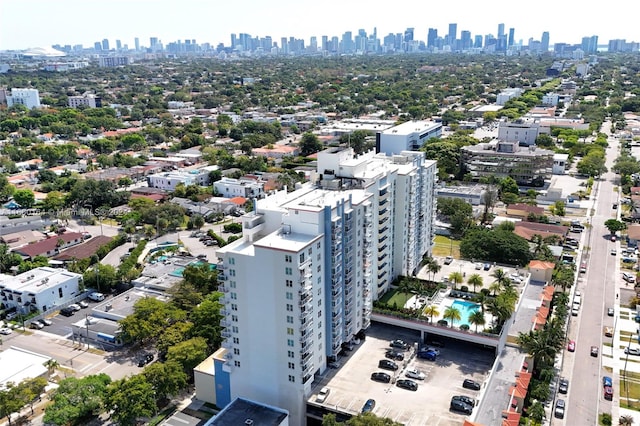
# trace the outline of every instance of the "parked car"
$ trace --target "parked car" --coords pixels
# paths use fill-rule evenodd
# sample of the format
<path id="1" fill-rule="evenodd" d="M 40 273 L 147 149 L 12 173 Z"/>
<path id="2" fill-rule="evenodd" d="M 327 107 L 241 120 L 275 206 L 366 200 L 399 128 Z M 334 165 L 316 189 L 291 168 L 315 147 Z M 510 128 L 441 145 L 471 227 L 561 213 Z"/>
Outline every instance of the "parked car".
<path id="1" fill-rule="evenodd" d="M 327 398 L 330 392 L 330 388 L 326 387 L 323 387 L 318 394 L 316 398 L 316 402 L 323 403 Z"/>
<path id="2" fill-rule="evenodd" d="M 570 352 L 574 352 L 575 350 L 576 345 L 574 340 L 570 340 L 568 344 L 567 350 Z"/>
<path id="3" fill-rule="evenodd" d="M 461 395 L 457 395 L 452 397 L 452 400 L 458 400 L 463 402 L 473 407 L 475 406 L 475 400 L 467 396 Z"/>
<path id="4" fill-rule="evenodd" d="M 605 386 L 603 390 L 603 396 L 605 400 L 612 400 L 613 398 L 613 388 L 610 386 Z"/>
<path id="5" fill-rule="evenodd" d="M 415 381 L 407 379 L 398 379 L 396 382 L 396 386 L 405 389 L 413 391 L 415 391 L 418 389 L 418 385 Z"/>
<path id="6" fill-rule="evenodd" d="M 608 308 L 607 311 L 607 315 L 610 316 L 614 316 L 614 308 Z"/>
<path id="7" fill-rule="evenodd" d="M 485 263 L 483 267 L 484 270 L 487 271 L 491 268 L 491 267 L 490 263 Z"/>
<path id="8" fill-rule="evenodd" d="M 440 355 L 440 350 L 433 347 L 424 347 L 419 350 L 424 351 L 429 351 L 435 353 L 437 357 L 438 356 Z"/>
<path id="9" fill-rule="evenodd" d="M 640 348 L 630 348 L 626 347 L 628 348 L 624 348 L 624 353 L 630 355 L 640 355 Z"/>
<path id="10" fill-rule="evenodd" d="M 52 321 L 46 318 L 43 318 L 39 320 L 43 325 L 44 326 L 49 326 L 53 324 Z"/>
<path id="11" fill-rule="evenodd" d="M 604 387 L 608 387 L 606 386 L 612 387 L 613 384 L 612 379 L 611 377 L 607 376 L 603 376 L 602 380 L 603 386 Z"/>
<path id="12" fill-rule="evenodd" d="M 45 326 L 43 324 L 38 321 L 34 321 L 30 323 L 29 327 L 32 329 L 41 329 Z"/>
<path id="13" fill-rule="evenodd" d="M 138 367 L 142 367 L 154 360 L 154 355 L 150 353 L 146 353 L 148 354 L 144 354 L 140 359 L 138 363 Z"/>
<path id="14" fill-rule="evenodd" d="M 565 414 L 565 401 L 561 399 L 556 400 L 556 404 L 554 412 L 554 417 L 561 419 L 563 419 Z"/>
<path id="15" fill-rule="evenodd" d="M 569 382 L 567 379 L 563 378 L 561 378 L 559 382 L 559 385 L 558 392 L 563 394 L 567 394 L 568 390 Z"/>
<path id="16" fill-rule="evenodd" d="M 590 351 L 590 355 L 593 357 L 598 357 L 598 347 L 596 346 L 591 346 Z"/>
<path id="17" fill-rule="evenodd" d="M 398 370 L 398 365 L 394 362 L 390 360 L 386 359 L 382 360 L 379 360 L 378 367 L 383 369 L 395 371 Z"/>
<path id="18" fill-rule="evenodd" d="M 424 380 L 426 376 L 425 375 L 424 373 L 415 368 L 411 367 L 412 368 L 408 368 L 405 372 L 405 376 L 409 378 L 420 380 Z"/>
<path id="19" fill-rule="evenodd" d="M 376 403 L 377 402 L 373 399 L 368 399 L 365 403 L 361 411 L 363 413 L 372 412 L 375 407 Z"/>
<path id="20" fill-rule="evenodd" d="M 437 356 L 434 352 L 430 351 L 418 351 L 416 355 L 418 358 L 425 359 L 431 361 L 436 361 L 437 357 Z"/>
<path id="21" fill-rule="evenodd" d="M 105 298 L 104 294 L 97 292 L 92 292 L 94 293 L 90 293 L 88 296 L 89 299 L 96 302 L 100 302 L 104 300 Z"/>
<path id="22" fill-rule="evenodd" d="M 82 309 L 80 305 L 78 304 L 72 304 L 67 307 L 71 309 L 75 312 L 80 311 Z"/>
<path id="23" fill-rule="evenodd" d="M 385 356 L 386 357 L 390 359 L 395 360 L 401 361 L 404 360 L 404 355 L 402 352 L 395 350 L 391 350 L 391 349 L 386 351 Z"/>
<path id="24" fill-rule="evenodd" d="M 473 407 L 463 402 L 464 401 L 456 400 L 452 399 L 450 403 L 450 410 L 456 412 L 461 412 L 468 415 L 471 415 L 473 411 Z"/>
<path id="25" fill-rule="evenodd" d="M 80 308 L 84 309 L 89 307 L 89 304 L 85 301 L 79 301 L 78 304 L 80 307 Z"/>
<path id="26" fill-rule="evenodd" d="M 388 374 L 383 372 L 375 372 L 371 374 L 371 380 L 384 383 L 389 383 L 392 377 Z"/>
<path id="27" fill-rule="evenodd" d="M 470 379 L 465 379 L 463 382 L 463 388 L 474 390 L 479 390 L 482 388 L 481 387 L 480 383 Z"/>
<path id="28" fill-rule="evenodd" d="M 452 256 L 446 256 L 444 262 L 445 265 L 448 265 L 452 263 L 454 259 L 453 258 Z"/>
<path id="29" fill-rule="evenodd" d="M 60 310 L 60 313 L 61 315 L 69 317 L 75 314 L 76 311 L 73 309 L 69 307 L 65 307 Z"/>
<path id="30" fill-rule="evenodd" d="M 5 328 L 0 328 L 0 334 L 3 335 L 9 335 L 13 332 L 12 331 L 10 328 L 4 327 Z"/>
<path id="31" fill-rule="evenodd" d="M 395 340 L 391 342 L 390 342 L 389 346 L 393 348 L 396 348 L 404 350 L 408 350 L 409 346 L 407 343 L 402 340 L 398 339 Z"/>

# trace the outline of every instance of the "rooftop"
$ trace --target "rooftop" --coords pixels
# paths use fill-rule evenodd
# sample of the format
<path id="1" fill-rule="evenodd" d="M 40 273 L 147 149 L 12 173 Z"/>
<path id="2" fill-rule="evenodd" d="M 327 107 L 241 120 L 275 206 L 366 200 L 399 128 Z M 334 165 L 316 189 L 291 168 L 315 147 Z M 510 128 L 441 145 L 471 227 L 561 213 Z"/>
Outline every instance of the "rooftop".
<path id="1" fill-rule="evenodd" d="M 413 133 L 420 133 L 434 129 L 442 126 L 442 124 L 430 121 L 409 121 L 393 127 L 380 132 L 384 135 L 409 135 Z"/>
<path id="2" fill-rule="evenodd" d="M 38 377 L 47 372 L 47 368 L 43 364 L 50 359 L 50 357 L 13 346 L 0 353 L 0 389 L 3 389 L 8 382 L 19 383 L 25 379 Z"/>
<path id="3" fill-rule="evenodd" d="M 58 285 L 70 279 L 78 278 L 82 275 L 64 269 L 47 267 L 39 267 L 7 279 L 0 283 L 0 287 L 10 290 L 25 292 L 39 293 L 47 288 L 54 288 Z"/>
<path id="4" fill-rule="evenodd" d="M 279 426 L 288 418 L 288 412 L 282 409 L 255 402 L 242 398 L 237 398 L 216 415 L 208 425 L 213 426 L 236 426 L 241 425 L 264 426 Z"/>

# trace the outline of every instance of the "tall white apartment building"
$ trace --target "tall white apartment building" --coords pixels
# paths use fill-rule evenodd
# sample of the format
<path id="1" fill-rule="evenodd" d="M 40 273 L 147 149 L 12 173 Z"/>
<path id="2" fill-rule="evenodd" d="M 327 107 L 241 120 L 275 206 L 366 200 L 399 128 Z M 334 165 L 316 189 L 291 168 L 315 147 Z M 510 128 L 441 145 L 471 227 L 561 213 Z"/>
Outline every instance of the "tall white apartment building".
<path id="1" fill-rule="evenodd" d="M 358 332 L 369 327 L 373 301 L 386 291 L 396 276 L 414 274 L 423 255 L 431 250 L 436 162 L 425 160 L 424 153 L 405 151 L 393 156 L 368 152 L 356 158 L 352 149 L 329 149 L 318 154 L 317 173 L 311 182 L 290 193 L 282 191 L 255 202 L 255 211 L 243 216 L 243 238 L 217 250 L 220 288 L 223 293 L 223 356 L 216 371 L 216 393 L 220 401 L 230 401 L 240 396 L 289 410 L 292 424 L 306 425 L 305 406 L 316 374 L 325 371 L 327 365 Z"/>
<path id="2" fill-rule="evenodd" d="M 29 109 L 38 108 L 42 105 L 40 104 L 39 91 L 36 89 L 31 89 L 11 88 L 11 94 L 6 97 L 8 107 L 11 107 L 15 105 L 24 105 Z"/>

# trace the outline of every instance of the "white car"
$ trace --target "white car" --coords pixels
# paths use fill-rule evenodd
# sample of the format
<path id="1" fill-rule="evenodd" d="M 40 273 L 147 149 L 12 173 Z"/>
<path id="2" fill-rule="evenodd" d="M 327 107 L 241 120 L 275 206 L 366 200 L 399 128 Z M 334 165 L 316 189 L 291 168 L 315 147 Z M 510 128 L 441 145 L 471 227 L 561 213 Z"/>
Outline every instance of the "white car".
<path id="1" fill-rule="evenodd" d="M 0 328 L 0 334 L 5 335 L 10 335 L 12 332 L 13 331 L 9 328 L 4 327 L 6 328 Z"/>
<path id="2" fill-rule="evenodd" d="M 78 304 L 82 309 L 90 307 L 89 306 L 89 304 L 85 301 L 79 301 Z"/>
<path id="3" fill-rule="evenodd" d="M 418 370 L 419 369 L 413 368 L 408 368 L 405 372 L 405 376 L 411 378 L 420 380 L 424 380 L 426 376 L 424 376 L 426 375 Z"/>
<path id="4" fill-rule="evenodd" d="M 90 293 L 88 296 L 89 299 L 96 302 L 100 302 L 104 300 L 105 298 L 104 294 L 97 292 L 92 292 L 94 293 Z"/>
<path id="5" fill-rule="evenodd" d="M 321 403 L 325 402 L 330 392 L 330 389 L 326 387 L 325 387 L 321 389 L 316 398 L 316 402 Z"/>
<path id="6" fill-rule="evenodd" d="M 76 304 L 72 304 L 68 306 L 71 310 L 72 309 L 77 312 L 78 311 L 80 311 L 82 309 L 80 305 Z"/>

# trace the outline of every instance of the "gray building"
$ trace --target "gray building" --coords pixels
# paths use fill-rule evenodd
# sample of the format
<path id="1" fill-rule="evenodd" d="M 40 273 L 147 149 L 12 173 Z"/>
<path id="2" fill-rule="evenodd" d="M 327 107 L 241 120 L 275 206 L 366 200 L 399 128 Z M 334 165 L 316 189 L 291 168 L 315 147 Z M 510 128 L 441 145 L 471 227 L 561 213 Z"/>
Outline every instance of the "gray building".
<path id="1" fill-rule="evenodd" d="M 540 122 L 537 120 L 527 120 L 520 119 L 513 121 L 502 121 L 499 123 L 498 134 L 498 138 L 500 141 L 513 142 L 518 142 L 520 145 L 527 146 L 535 145 L 537 137 L 541 132 Z"/>
<path id="2" fill-rule="evenodd" d="M 463 168 L 475 179 L 492 176 L 497 178 L 512 177 L 518 184 L 529 185 L 542 185 L 544 181 L 551 177 L 554 160 L 554 151 L 536 148 L 536 146 L 520 147 L 517 142 L 508 142 L 497 141 L 488 143 L 483 143 L 473 146 L 462 147 L 462 158 Z"/>

